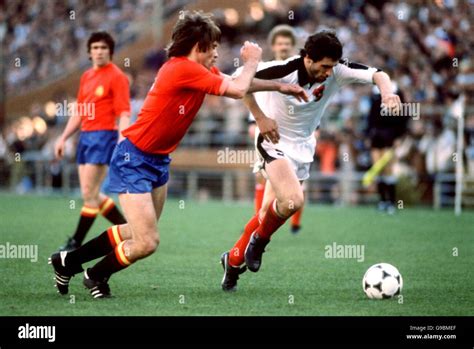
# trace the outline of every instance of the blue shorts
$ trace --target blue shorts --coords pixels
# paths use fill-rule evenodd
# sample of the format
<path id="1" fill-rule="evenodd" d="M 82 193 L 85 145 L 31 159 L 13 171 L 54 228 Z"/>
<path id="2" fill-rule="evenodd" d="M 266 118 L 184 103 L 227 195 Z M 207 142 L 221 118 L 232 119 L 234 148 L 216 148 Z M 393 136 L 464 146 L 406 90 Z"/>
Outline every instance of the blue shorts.
<path id="1" fill-rule="evenodd" d="M 155 188 L 162 186 L 168 182 L 169 176 L 169 165 L 172 159 L 167 155 L 162 155 L 146 153 L 142 151 L 135 146 L 127 139 L 117 145 L 112 157 L 109 170 L 109 191 L 115 193 L 149 193 Z"/>
<path id="2" fill-rule="evenodd" d="M 118 131 L 112 130 L 100 130 L 98 131 L 84 131 L 80 133 L 79 142 L 77 147 L 76 160 L 77 164 L 109 164 L 118 139 Z"/>

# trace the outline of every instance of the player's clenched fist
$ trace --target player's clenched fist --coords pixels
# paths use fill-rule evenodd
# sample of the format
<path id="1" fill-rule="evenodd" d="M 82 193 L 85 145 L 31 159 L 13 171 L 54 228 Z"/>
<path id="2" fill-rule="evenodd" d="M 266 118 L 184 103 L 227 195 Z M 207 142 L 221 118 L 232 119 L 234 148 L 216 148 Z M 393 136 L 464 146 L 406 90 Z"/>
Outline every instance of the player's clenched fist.
<path id="1" fill-rule="evenodd" d="M 55 158 L 59 160 L 64 156 L 64 151 L 65 143 L 63 139 L 61 138 L 59 138 L 55 144 L 54 150 Z"/>
<path id="2" fill-rule="evenodd" d="M 395 94 L 387 94 L 382 96 L 381 105 L 382 103 L 382 108 L 386 108 L 391 114 L 389 115 L 393 115 L 398 116 L 401 111 L 401 101 L 399 96 Z"/>
<path id="3" fill-rule="evenodd" d="M 262 49 L 260 48 L 258 44 L 247 41 L 246 40 L 240 51 L 241 52 L 241 56 L 244 62 L 246 62 L 250 60 L 254 60 L 259 61 L 261 60 L 262 53 Z"/>
<path id="4" fill-rule="evenodd" d="M 278 130 L 278 126 L 275 120 L 274 120 L 270 118 L 267 117 L 263 118 L 255 119 L 260 132 L 264 139 L 270 142 L 275 144 L 279 142 L 280 136 Z"/>

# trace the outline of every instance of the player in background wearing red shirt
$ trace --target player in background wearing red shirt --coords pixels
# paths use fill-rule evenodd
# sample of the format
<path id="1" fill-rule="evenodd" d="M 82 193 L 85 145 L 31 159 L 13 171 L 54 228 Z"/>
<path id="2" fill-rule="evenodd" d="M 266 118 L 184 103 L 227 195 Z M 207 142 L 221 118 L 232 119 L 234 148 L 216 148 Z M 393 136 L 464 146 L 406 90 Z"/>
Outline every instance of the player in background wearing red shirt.
<path id="1" fill-rule="evenodd" d="M 81 75 L 76 112 L 71 116 L 61 136 L 55 145 L 55 156 L 59 159 L 63 157 L 65 141 L 77 131 L 81 130 L 76 156 L 81 192 L 84 203 L 81 210 L 80 219 L 74 234 L 60 250 L 72 250 L 80 246 L 98 214 L 102 215 L 114 224 L 122 224 L 126 222 L 111 198 L 100 192 L 101 185 L 107 173 L 111 157 L 118 140 L 123 138 L 117 130 L 117 118 L 119 131 L 124 130 L 130 124 L 130 103 L 128 78 L 116 65 L 111 62 L 115 44 L 113 38 L 106 32 L 94 32 L 87 41 L 87 48 L 93 66 Z"/>
<path id="2" fill-rule="evenodd" d="M 214 65 L 218 57 L 217 48 L 221 33 L 209 15 L 198 12 L 191 13 L 185 12 L 178 21 L 173 30 L 171 43 L 168 47 L 169 60 L 161 67 L 140 111 L 137 122 L 122 132 L 125 139 L 115 148 L 110 167 L 110 191 L 119 193 L 119 198 L 127 219 L 128 224 L 114 225 L 97 237 L 76 250 L 56 253 L 51 256 L 51 262 L 56 272 L 56 285 L 61 294 L 67 294 L 70 279 L 73 275 L 82 271 L 82 264 L 102 256 L 106 256 L 92 267 L 85 270 L 83 282 L 94 298 L 102 298 L 111 296 L 108 281 L 112 274 L 121 270 L 133 263 L 152 254 L 158 246 L 157 222 L 160 217 L 166 197 L 170 158 L 169 154 L 176 148 L 191 124 L 201 105 L 206 94 L 225 96 L 238 99 L 243 98 L 247 92 L 271 90 L 289 94 L 301 99 L 309 100 L 301 86 L 283 84 L 278 82 L 253 79 L 261 56 L 261 49 L 257 44 L 245 42 L 241 50 L 241 57 L 244 63 L 242 72 L 233 79 L 220 73 Z"/>

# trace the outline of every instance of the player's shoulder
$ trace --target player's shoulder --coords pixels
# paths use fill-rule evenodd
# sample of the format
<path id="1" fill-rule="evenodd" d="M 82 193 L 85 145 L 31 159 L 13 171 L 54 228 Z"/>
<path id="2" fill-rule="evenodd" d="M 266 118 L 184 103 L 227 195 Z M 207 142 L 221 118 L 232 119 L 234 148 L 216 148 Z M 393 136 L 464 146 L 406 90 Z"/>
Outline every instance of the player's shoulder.
<path id="1" fill-rule="evenodd" d="M 114 63 L 110 63 L 109 70 L 112 75 L 125 76 L 126 76 L 125 72 L 119 67 L 115 64 Z"/>
<path id="2" fill-rule="evenodd" d="M 204 66 L 184 56 L 180 56 L 182 57 L 172 57 L 162 66 L 165 67 L 174 69 L 178 68 L 191 69 L 196 69 L 200 70 L 202 69 L 206 69 Z"/>
<path id="3" fill-rule="evenodd" d="M 261 62 L 259 63 L 258 68 L 259 70 L 271 67 L 278 66 L 295 66 L 295 70 L 297 67 L 296 63 L 298 63 L 301 57 L 300 55 L 296 55 L 291 57 L 290 57 L 285 60 L 273 60 Z"/>
<path id="4" fill-rule="evenodd" d="M 296 55 L 284 60 L 275 60 L 263 62 L 260 63 L 257 69 L 256 78 L 267 79 L 276 79 L 283 78 L 292 74 L 293 74 L 303 67 L 302 56 Z"/>
<path id="5" fill-rule="evenodd" d="M 183 76 L 193 75 L 205 72 L 209 70 L 202 65 L 183 56 L 184 57 L 171 57 L 160 69 L 160 75 Z"/>
<path id="6" fill-rule="evenodd" d="M 86 78 L 93 74 L 95 70 L 93 67 L 91 67 L 89 68 L 83 72 L 81 76 L 81 80 Z"/>

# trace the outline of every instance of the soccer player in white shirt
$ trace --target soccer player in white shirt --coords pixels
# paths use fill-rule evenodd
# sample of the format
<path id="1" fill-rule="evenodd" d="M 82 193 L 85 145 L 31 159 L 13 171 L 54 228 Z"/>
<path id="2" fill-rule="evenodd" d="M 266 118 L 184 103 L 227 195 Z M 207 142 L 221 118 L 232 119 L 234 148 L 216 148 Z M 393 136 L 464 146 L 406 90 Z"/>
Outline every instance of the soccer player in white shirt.
<path id="1" fill-rule="evenodd" d="M 291 26 L 283 24 L 275 26 L 270 32 L 268 36 L 268 41 L 275 61 L 283 61 L 294 55 L 294 52 L 297 40 L 295 31 Z M 255 172 L 255 193 L 254 197 L 255 205 L 255 213 L 257 214 L 262 205 L 266 181 L 260 172 Z M 291 232 L 297 234 L 301 228 L 301 224 L 300 224 L 303 207 L 302 207 L 291 216 Z M 248 122 L 249 123 L 248 132 L 253 141 L 255 138 L 255 133 L 257 128 L 255 119 L 251 113 L 249 113 Z M 265 90 L 254 94 L 257 104 L 261 99 L 265 100 Z"/>
<path id="2" fill-rule="evenodd" d="M 257 272 L 261 266 L 263 253 L 273 233 L 293 214 L 303 205 L 304 199 L 301 183 L 309 177 L 309 170 L 314 154 L 316 142 L 314 131 L 318 127 L 331 98 L 342 86 L 352 83 L 374 84 L 379 88 L 382 98 L 382 104 L 396 112 L 400 109 L 400 98 L 392 92 L 391 81 L 388 75 L 381 70 L 345 60 L 341 60 L 343 47 L 333 31 L 322 31 L 309 36 L 300 54 L 283 61 L 260 62 L 255 77 L 261 79 L 269 79 L 287 83 L 300 84 L 312 98 L 307 102 L 275 92 L 266 93 L 264 102 L 257 103 L 252 94 L 246 94 L 245 103 L 256 120 L 258 128 L 255 141 L 259 161 L 255 166 L 267 179 L 262 207 L 258 213 L 247 222 L 242 235 L 231 250 L 223 254 L 221 259 L 224 269 L 224 275 L 221 286 L 226 291 L 232 291 L 236 289 L 238 277 L 248 268 L 251 272 Z"/>

